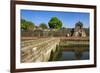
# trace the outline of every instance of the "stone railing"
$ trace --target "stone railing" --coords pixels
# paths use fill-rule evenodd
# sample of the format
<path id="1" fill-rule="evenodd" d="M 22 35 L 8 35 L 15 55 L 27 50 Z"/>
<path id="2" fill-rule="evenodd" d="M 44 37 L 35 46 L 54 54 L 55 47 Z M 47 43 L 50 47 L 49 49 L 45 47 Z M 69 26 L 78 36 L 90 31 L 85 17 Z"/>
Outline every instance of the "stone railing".
<path id="1" fill-rule="evenodd" d="M 30 62 L 28 63 L 33 62 L 44 62 L 49 60 L 51 53 L 51 51 L 55 51 L 56 50 L 56 46 L 59 44 L 60 40 L 59 38 L 43 38 L 39 39 L 32 40 L 22 41 L 21 44 L 21 62 L 27 62 L 25 63 Z"/>

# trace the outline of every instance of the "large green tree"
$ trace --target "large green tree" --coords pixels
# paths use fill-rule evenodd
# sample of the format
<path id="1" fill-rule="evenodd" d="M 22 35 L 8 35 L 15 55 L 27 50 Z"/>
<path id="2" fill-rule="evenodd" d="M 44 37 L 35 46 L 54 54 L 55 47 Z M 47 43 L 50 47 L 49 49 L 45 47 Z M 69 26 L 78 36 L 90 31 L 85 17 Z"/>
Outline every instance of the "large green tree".
<path id="1" fill-rule="evenodd" d="M 39 27 L 41 27 L 43 29 L 47 29 L 48 28 L 46 24 L 44 23 L 40 23 Z"/>
<path id="2" fill-rule="evenodd" d="M 61 20 L 60 20 L 56 17 L 52 17 L 48 23 L 49 27 L 54 29 L 58 29 L 62 27 L 62 23 Z"/>
<path id="3" fill-rule="evenodd" d="M 26 21 L 25 19 L 21 19 L 21 29 L 26 30 L 33 30 L 33 29 L 35 25 L 34 23 L 30 21 Z"/>
<path id="4" fill-rule="evenodd" d="M 21 20 L 21 29 L 26 30 L 27 28 L 27 24 L 26 20 L 22 19 Z"/>

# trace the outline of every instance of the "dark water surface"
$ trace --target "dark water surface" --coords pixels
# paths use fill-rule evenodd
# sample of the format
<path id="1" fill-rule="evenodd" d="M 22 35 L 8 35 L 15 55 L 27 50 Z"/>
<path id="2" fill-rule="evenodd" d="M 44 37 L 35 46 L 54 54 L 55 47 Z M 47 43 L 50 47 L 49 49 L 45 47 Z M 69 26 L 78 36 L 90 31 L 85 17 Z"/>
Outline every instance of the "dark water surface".
<path id="1" fill-rule="evenodd" d="M 51 61 L 60 61 L 73 60 L 88 60 L 89 58 L 89 47 L 84 47 L 80 48 L 76 47 L 75 49 L 75 46 L 73 51 L 73 48 L 69 48 L 68 50 L 68 46 L 67 48 L 65 48 L 62 50 L 58 50 L 55 52 L 51 54 L 50 62 Z"/>

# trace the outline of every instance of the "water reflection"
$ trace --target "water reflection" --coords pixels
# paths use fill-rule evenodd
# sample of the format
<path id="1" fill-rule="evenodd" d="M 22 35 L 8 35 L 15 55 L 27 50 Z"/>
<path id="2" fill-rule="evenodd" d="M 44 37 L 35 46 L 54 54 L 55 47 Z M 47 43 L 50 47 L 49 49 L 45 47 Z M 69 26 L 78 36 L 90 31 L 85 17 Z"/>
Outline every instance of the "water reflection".
<path id="1" fill-rule="evenodd" d="M 83 54 L 81 58 L 82 59 L 89 59 L 89 51 L 85 51 L 87 52 L 83 52 Z"/>
<path id="2" fill-rule="evenodd" d="M 62 51 L 62 57 L 59 58 L 60 62 L 62 60 L 74 60 L 75 58 L 75 53 L 71 51 Z"/>
<path id="3" fill-rule="evenodd" d="M 85 60 L 89 59 L 89 47 L 79 47 L 81 48 L 77 47 L 73 47 L 69 48 L 71 47 L 68 47 L 64 48 L 63 49 L 61 48 L 56 50 L 56 52 L 51 52 L 50 60 L 48 61 L 60 61 L 73 60 Z"/>

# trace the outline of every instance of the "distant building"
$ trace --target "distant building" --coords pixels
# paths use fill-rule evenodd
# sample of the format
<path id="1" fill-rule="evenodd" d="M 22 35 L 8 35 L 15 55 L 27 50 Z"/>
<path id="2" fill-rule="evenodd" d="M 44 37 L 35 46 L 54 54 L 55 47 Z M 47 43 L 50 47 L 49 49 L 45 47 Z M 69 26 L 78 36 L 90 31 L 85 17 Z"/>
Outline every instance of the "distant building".
<path id="1" fill-rule="evenodd" d="M 76 25 L 73 31 L 73 32 L 72 36 L 79 37 L 86 37 L 86 32 L 85 31 L 80 25 Z"/>

